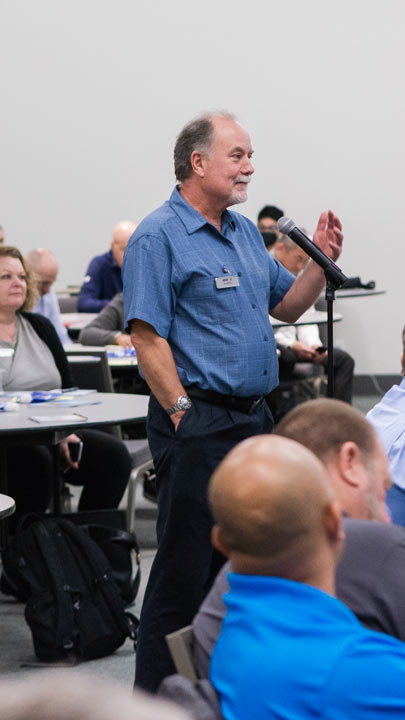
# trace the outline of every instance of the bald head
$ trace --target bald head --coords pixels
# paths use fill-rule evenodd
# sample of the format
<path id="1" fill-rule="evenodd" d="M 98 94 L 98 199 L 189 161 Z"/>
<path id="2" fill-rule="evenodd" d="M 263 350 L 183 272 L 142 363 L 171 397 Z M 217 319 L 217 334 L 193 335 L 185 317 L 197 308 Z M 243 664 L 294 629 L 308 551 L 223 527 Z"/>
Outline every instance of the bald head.
<path id="1" fill-rule="evenodd" d="M 321 547 L 335 545 L 340 539 L 340 526 L 339 511 L 334 505 L 334 495 L 323 466 L 313 454 L 298 443 L 284 438 L 267 435 L 249 439 L 237 446 L 226 456 L 212 477 L 209 490 L 209 500 L 217 527 L 213 534 L 217 547 L 228 554 L 236 571 L 261 574 L 276 574 L 286 577 L 301 579 L 300 575 L 317 555 Z M 329 517 L 331 506 L 333 518 L 332 525 Z"/>
<path id="2" fill-rule="evenodd" d="M 48 293 L 50 290 L 57 277 L 59 268 L 55 256 L 48 250 L 42 248 L 38 248 L 28 252 L 27 259 L 36 277 L 38 286 L 38 290 L 41 296 Z"/>
<path id="3" fill-rule="evenodd" d="M 122 266 L 123 262 L 124 253 L 129 240 L 136 228 L 136 224 L 131 221 L 122 221 L 115 226 L 113 232 L 111 247 L 115 260 L 120 267 Z"/>

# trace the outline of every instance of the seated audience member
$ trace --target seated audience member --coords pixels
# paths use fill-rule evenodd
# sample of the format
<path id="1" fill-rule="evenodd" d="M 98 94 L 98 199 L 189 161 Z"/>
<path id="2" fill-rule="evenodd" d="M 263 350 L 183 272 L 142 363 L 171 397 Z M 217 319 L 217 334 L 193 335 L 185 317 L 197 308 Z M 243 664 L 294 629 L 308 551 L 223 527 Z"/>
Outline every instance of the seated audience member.
<path id="1" fill-rule="evenodd" d="M 27 311 L 32 306 L 35 290 L 35 281 L 21 254 L 16 248 L 5 246 L 0 248 L 0 348 L 11 350 L 12 354 L 0 356 L 0 368 L 4 390 L 45 390 L 70 387 L 72 383 L 69 366 L 62 346 L 53 325 L 46 317 Z M 131 468 L 131 460 L 125 445 L 114 437 L 99 431 L 82 429 L 77 433 L 83 441 L 83 452 L 80 464 L 71 460 L 69 443 L 79 442 L 78 435 L 72 435 L 59 443 L 65 466 L 65 477 L 67 482 L 77 485 L 84 485 L 79 504 L 79 510 L 116 508 L 119 504 L 127 483 Z M 15 498 L 17 513 L 28 512 L 44 512 L 49 503 L 51 488 L 51 449 L 45 446 L 11 446 L 7 450 L 7 465 L 10 494 Z"/>
<path id="2" fill-rule="evenodd" d="M 79 675 L 73 670 L 63 670 L 54 669 L 42 671 L 40 682 L 36 671 L 20 678 L 12 677 L 3 678 L 0 682 L 0 702 L 2 710 L 2 720 L 157 720 L 191 720 L 190 716 L 171 703 L 166 702 L 137 690 L 130 694 L 126 686 L 105 679 L 101 680 L 90 675 Z"/>
<path id="3" fill-rule="evenodd" d="M 280 381 L 291 380 L 295 372 L 299 372 L 299 363 L 310 363 L 314 365 L 321 365 L 326 371 L 328 364 L 327 350 L 318 353 L 317 349 L 322 347 L 318 325 L 289 326 L 277 328 L 274 333 L 278 348 L 289 349 L 294 363 L 290 363 L 288 358 L 281 354 L 279 365 L 279 373 Z M 334 374 L 334 393 L 336 398 L 351 404 L 352 398 L 353 374 L 354 370 L 354 360 L 349 354 L 338 348 L 334 348 L 333 352 Z M 273 247 L 273 256 L 295 276 L 304 268 L 308 260 L 307 254 L 286 235 L 282 235 Z"/>
<path id="4" fill-rule="evenodd" d="M 125 250 L 129 239 L 136 228 L 136 224 L 130 221 L 124 221 L 116 225 L 113 231 L 110 251 L 95 257 L 89 264 L 78 298 L 78 312 L 98 313 L 117 293 L 121 292 L 123 288 L 121 276 L 121 269 Z"/>
<path id="5" fill-rule="evenodd" d="M 374 426 L 388 456 L 393 484 L 387 495 L 387 503 L 393 522 L 399 525 L 405 526 L 405 378 L 403 378 L 399 385 L 394 385 L 368 413 L 367 418 Z M 405 377 L 405 326 L 402 332 L 401 375 Z"/>
<path id="6" fill-rule="evenodd" d="M 337 400 L 319 399 L 297 406 L 276 427 L 273 433 L 299 442 L 312 451 L 322 462 L 343 512 L 348 516 L 344 520 L 346 544 L 337 572 L 337 595 L 356 615 L 361 622 L 369 628 L 393 635 L 405 642 L 405 575 L 397 569 L 405 565 L 405 528 L 389 524 L 385 503 L 386 491 L 390 483 L 388 461 L 373 427 L 357 410 Z M 195 663 L 201 677 L 208 677 L 209 661 L 225 612 L 223 596 L 228 590 L 227 575 L 230 569 L 228 563 L 221 570 L 193 622 Z"/>
<path id="7" fill-rule="evenodd" d="M 281 234 L 277 227 L 277 221 L 285 214 L 282 210 L 275 206 L 271 206 L 267 205 L 258 214 L 257 226 L 262 235 L 264 241 L 267 248 L 270 249 L 281 236 Z"/>
<path id="8" fill-rule="evenodd" d="M 123 293 L 121 292 L 116 295 L 86 327 L 82 329 L 79 336 L 79 340 L 82 344 L 91 345 L 103 345 L 116 344 L 126 348 L 133 348 L 130 336 L 124 330 L 124 308 Z"/>
<path id="9" fill-rule="evenodd" d="M 322 464 L 307 448 L 287 438 L 268 435 L 246 440 L 231 450 L 214 473 L 209 488 L 209 498 L 215 522 L 212 535 L 214 546 L 230 558 L 232 570 L 228 577 L 230 589 L 225 598 L 227 610 L 211 661 L 211 681 L 218 693 L 224 720 L 326 717 L 330 720 L 353 717 L 357 720 L 405 716 L 405 691 L 403 684 L 405 661 L 405 645 L 397 639 L 365 628 L 345 605 L 335 597 L 335 568 L 343 546 L 344 534 L 340 510 Z"/>
<path id="10" fill-rule="evenodd" d="M 59 267 L 55 257 L 50 251 L 40 248 L 28 252 L 27 259 L 30 264 L 36 278 L 39 297 L 31 312 L 38 313 L 49 319 L 54 326 L 62 343 L 65 344 L 70 342 L 68 333 L 61 320 L 58 300 L 53 286 L 57 278 Z"/>
<path id="11" fill-rule="evenodd" d="M 106 345 L 115 344 L 124 348 L 133 348 L 130 336 L 124 331 L 124 310 L 123 293 L 118 293 L 85 328 L 80 331 L 79 340 L 83 345 Z M 137 367 L 130 367 L 131 372 L 114 377 L 114 387 L 117 392 L 122 392 L 140 394 L 149 394 L 150 390 L 146 382 L 140 375 Z M 131 437 L 146 437 L 145 424 L 138 423 L 132 426 L 127 426 L 126 430 Z"/>

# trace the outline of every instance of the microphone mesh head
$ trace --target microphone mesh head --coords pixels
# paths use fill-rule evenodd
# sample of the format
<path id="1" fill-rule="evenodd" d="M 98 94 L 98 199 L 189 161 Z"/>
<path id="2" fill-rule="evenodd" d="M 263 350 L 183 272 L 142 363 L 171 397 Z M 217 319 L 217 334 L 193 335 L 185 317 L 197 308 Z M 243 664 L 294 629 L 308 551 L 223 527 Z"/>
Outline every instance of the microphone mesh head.
<path id="1" fill-rule="evenodd" d="M 283 234 L 288 235 L 295 226 L 295 225 L 294 221 L 289 218 L 285 216 L 284 216 L 278 220 L 277 225 L 279 231 Z"/>

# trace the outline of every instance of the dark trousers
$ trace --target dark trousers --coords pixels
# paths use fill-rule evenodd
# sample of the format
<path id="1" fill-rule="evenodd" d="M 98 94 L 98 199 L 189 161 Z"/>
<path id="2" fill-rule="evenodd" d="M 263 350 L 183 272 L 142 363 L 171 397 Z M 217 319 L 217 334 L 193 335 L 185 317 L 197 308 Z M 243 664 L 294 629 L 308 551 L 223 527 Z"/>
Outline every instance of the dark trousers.
<path id="1" fill-rule="evenodd" d="M 117 507 L 125 490 L 131 470 L 131 459 L 124 443 L 113 436 L 103 432 L 89 429 L 79 431 L 83 441 L 83 453 L 78 470 L 69 470 L 65 476 L 66 482 L 76 485 L 84 485 L 79 502 L 79 510 L 108 509 Z M 28 512 L 43 513 L 48 506 L 51 495 L 52 456 L 50 448 L 46 446 L 18 446 L 7 448 L 7 464 L 8 486 L 10 494 L 16 501 L 16 511 L 18 515 Z"/>
<path id="2" fill-rule="evenodd" d="M 250 415 L 221 408 L 193 398 L 192 408 L 183 416 L 176 433 L 172 422 L 153 396 L 151 395 L 147 425 L 148 437 L 157 476 L 158 500 L 158 517 L 157 526 L 158 548 L 152 567 L 142 609 L 136 657 L 136 685 L 152 692 L 156 691 L 162 678 L 175 672 L 166 644 L 165 635 L 190 624 L 223 561 L 212 549 L 210 537 L 213 520 L 207 501 L 207 488 L 209 479 L 213 471 L 228 451 L 240 441 L 253 435 L 271 432 L 273 425 L 272 414 L 263 400 Z"/>

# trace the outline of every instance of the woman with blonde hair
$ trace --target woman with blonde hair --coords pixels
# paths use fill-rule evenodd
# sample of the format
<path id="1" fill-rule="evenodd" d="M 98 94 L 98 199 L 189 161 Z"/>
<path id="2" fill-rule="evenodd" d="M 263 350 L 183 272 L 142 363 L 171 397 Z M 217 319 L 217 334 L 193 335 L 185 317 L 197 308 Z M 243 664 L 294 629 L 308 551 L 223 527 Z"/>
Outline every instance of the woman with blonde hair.
<path id="1" fill-rule="evenodd" d="M 0 374 L 4 391 L 21 390 L 45 390 L 70 387 L 72 382 L 68 361 L 55 329 L 48 319 L 38 314 L 29 312 L 36 299 L 36 284 L 29 266 L 18 249 L 10 246 L 0 246 Z M 71 435 L 60 443 L 65 466 L 65 477 L 67 482 L 84 486 L 79 503 L 79 510 L 116 508 L 119 504 L 127 483 L 131 468 L 131 460 L 125 445 L 114 437 L 100 431 L 80 429 L 79 436 Z M 46 446 L 24 446 L 7 448 L 7 460 L 9 491 L 16 501 L 16 511 L 18 515 L 27 511 L 44 512 L 49 503 L 51 491 L 52 461 L 50 448 Z M 68 445 L 83 440 L 83 452 L 80 464 L 72 460 Z"/>

